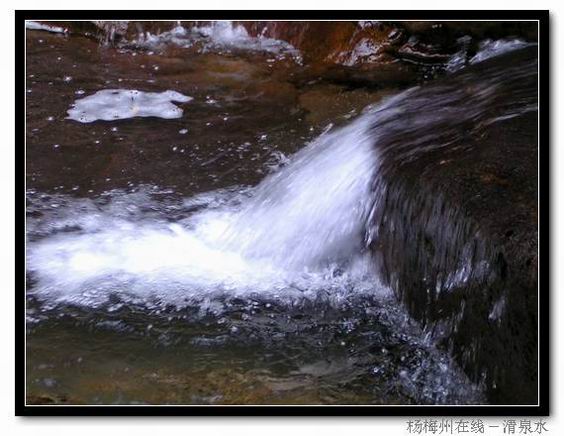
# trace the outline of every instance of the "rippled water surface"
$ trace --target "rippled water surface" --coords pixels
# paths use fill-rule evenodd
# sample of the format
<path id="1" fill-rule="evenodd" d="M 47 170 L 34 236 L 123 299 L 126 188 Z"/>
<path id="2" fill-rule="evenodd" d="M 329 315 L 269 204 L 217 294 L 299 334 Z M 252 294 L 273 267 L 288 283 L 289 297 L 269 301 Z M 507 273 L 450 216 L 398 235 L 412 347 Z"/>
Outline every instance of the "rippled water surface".
<path id="1" fill-rule="evenodd" d="M 368 212 L 367 190 L 379 163 L 369 142 L 363 108 L 399 91 L 396 89 L 365 90 L 329 83 L 311 75 L 291 48 L 267 40 L 265 48 L 236 34 L 220 35 L 241 42 L 240 47 L 225 47 L 225 43 L 202 46 L 186 43 L 187 35 L 168 35 L 167 39 L 119 48 L 102 47 L 89 39 L 29 30 L 27 36 L 27 175 L 27 398 L 29 403 L 98 404 L 394 404 L 483 403 L 479 388 L 470 384 L 447 355 L 436 349 L 419 326 L 409 319 L 386 287 L 381 286 L 362 247 L 362 224 Z"/>

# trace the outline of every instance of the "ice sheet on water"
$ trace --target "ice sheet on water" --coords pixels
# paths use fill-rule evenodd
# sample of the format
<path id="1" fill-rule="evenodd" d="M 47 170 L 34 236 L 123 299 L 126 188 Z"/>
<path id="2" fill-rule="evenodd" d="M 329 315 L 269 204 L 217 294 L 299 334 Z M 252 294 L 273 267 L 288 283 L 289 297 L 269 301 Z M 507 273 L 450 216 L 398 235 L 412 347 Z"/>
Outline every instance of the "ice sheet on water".
<path id="1" fill-rule="evenodd" d="M 170 90 L 158 93 L 123 89 L 109 89 L 99 91 L 92 95 L 76 100 L 68 111 L 68 119 L 84 123 L 90 123 L 98 120 L 111 121 L 139 117 L 157 117 L 167 119 L 180 118 L 184 111 L 172 102 L 185 103 L 191 101 L 192 97 L 186 96 L 178 92 Z"/>
<path id="2" fill-rule="evenodd" d="M 33 30 L 40 30 L 47 31 L 53 33 L 66 33 L 66 30 L 64 28 L 57 26 L 49 25 L 41 23 L 34 21 L 25 21 L 26 29 Z"/>

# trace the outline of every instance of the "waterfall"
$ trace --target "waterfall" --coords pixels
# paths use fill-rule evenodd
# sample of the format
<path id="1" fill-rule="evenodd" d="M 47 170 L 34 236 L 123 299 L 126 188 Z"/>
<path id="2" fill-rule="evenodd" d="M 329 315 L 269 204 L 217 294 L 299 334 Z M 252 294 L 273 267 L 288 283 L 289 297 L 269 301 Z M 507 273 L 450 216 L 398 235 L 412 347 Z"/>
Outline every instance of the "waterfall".
<path id="1" fill-rule="evenodd" d="M 244 190 L 224 190 L 199 195 L 182 201 L 185 209 L 199 204 L 198 210 L 185 219 L 175 222 L 138 213 L 133 216 L 126 211 L 158 208 L 149 193 L 128 194 L 121 192 L 108 193 L 109 202 L 101 207 L 90 200 L 59 199 L 64 205 L 57 208 L 52 217 L 42 217 L 41 222 L 45 229 L 35 231 L 46 235 L 27 244 L 27 266 L 37 283 L 30 292 L 34 295 L 72 303 L 99 304 L 115 294 L 135 299 L 157 298 L 177 304 L 187 295 L 208 294 L 218 291 L 237 293 L 254 291 L 283 293 L 289 289 L 311 290 L 378 289 L 370 260 L 364 249 L 364 231 L 371 204 L 371 184 L 378 167 L 375 146 L 375 121 L 392 113 L 395 97 L 371 108 L 347 126 L 324 133 L 293 156 L 287 164 L 268 176 L 256 187 Z M 31 220 L 27 227 L 38 225 Z"/>

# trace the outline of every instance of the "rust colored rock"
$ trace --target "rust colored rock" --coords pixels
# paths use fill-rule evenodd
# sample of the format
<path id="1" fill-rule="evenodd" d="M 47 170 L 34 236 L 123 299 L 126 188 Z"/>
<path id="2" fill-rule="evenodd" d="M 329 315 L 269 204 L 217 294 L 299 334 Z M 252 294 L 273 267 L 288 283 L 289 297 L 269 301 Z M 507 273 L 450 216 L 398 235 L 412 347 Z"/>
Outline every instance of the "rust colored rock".
<path id="1" fill-rule="evenodd" d="M 510 37 L 520 38 L 530 41 L 537 41 L 537 33 L 536 22 L 457 22 L 415 21 L 411 22 L 369 21 L 240 21 L 232 24 L 244 27 L 251 36 L 273 38 L 287 42 L 300 50 L 306 63 L 314 66 L 339 65 L 347 67 L 356 67 L 361 66 L 368 70 L 399 61 L 414 64 L 426 64 L 437 65 L 446 63 L 450 56 L 460 49 L 460 37 L 468 37 L 473 43 L 466 46 L 476 50 L 478 41 L 488 38 L 495 39 Z M 105 43 L 114 43 L 122 40 L 133 41 L 149 34 L 156 35 L 169 31 L 179 25 L 187 28 L 210 25 L 208 21 L 70 21 L 49 24 L 62 25 L 72 33 L 95 37 Z"/>
<path id="2" fill-rule="evenodd" d="M 387 54 L 387 49 L 396 42 L 397 33 L 395 26 L 369 22 L 362 25 L 354 21 L 330 22 L 265 21 L 241 22 L 251 36 L 263 36 L 286 41 L 301 51 L 307 63 L 336 63 L 350 66 L 366 62 L 389 62 L 394 59 Z"/>
<path id="3" fill-rule="evenodd" d="M 399 60 L 419 64 L 443 64 L 462 47 L 460 38 L 467 37 L 464 46 L 475 50 L 479 41 L 484 39 L 519 38 L 532 42 L 537 41 L 537 25 L 532 22 L 450 22 L 424 21 L 418 22 L 344 21 L 334 22 L 264 21 L 249 21 L 238 23 L 244 26 L 251 35 L 285 40 L 301 51 L 306 61 L 312 64 L 337 64 L 347 66 L 367 66 L 372 68 Z"/>

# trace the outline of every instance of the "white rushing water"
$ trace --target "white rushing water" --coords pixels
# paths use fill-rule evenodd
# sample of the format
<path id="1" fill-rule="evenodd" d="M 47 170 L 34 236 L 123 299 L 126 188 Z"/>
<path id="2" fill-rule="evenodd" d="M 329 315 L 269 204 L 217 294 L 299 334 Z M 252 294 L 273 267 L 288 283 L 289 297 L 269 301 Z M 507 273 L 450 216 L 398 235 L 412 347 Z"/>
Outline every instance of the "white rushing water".
<path id="1" fill-rule="evenodd" d="M 323 290 L 329 292 L 382 292 L 372 271 L 371 262 L 363 252 L 363 235 L 371 198 L 370 187 L 377 164 L 371 131 L 377 107 L 345 127 L 322 135 L 291 158 L 288 164 L 266 178 L 256 187 L 241 193 L 223 191 L 207 193 L 184 201 L 185 207 L 204 206 L 187 218 L 171 223 L 169 217 L 138 213 L 140 209 L 153 210 L 159 206 L 152 204 L 144 193 L 107 195 L 110 201 L 100 207 L 91 199 L 54 199 L 50 211 L 37 221 L 28 220 L 28 232 L 42 234 L 40 239 L 28 242 L 27 265 L 35 280 L 31 293 L 52 300 L 91 305 L 105 302 L 112 293 L 135 300 L 156 298 L 169 303 L 180 304 L 187 299 L 219 292 L 239 293 L 256 292 L 285 293 Z"/>

